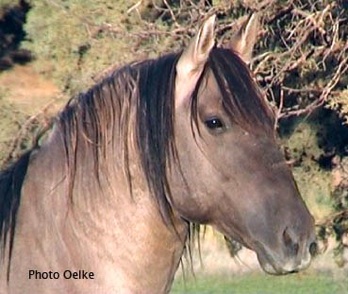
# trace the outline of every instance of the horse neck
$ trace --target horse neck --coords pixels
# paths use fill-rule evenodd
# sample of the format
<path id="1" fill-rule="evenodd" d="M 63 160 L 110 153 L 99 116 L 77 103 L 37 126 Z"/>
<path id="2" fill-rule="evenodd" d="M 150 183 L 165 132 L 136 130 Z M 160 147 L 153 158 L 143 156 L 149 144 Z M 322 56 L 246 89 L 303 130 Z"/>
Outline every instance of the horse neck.
<path id="1" fill-rule="evenodd" d="M 138 161 L 130 160 L 130 169 L 132 176 L 132 194 L 130 193 L 128 181 L 123 170 L 118 167 L 116 158 L 120 158 L 116 151 L 107 161 L 114 163 L 113 167 L 105 167 L 110 173 L 106 177 L 100 176 L 98 183 L 93 166 L 81 161 L 87 154 L 78 159 L 72 199 L 67 199 L 67 182 L 63 179 L 65 166 L 57 159 L 64 158 L 62 145 L 56 137 L 37 152 L 32 162 L 23 191 L 21 218 L 26 219 L 17 232 L 24 235 L 23 240 L 35 238 L 41 251 L 36 251 L 37 268 L 47 268 L 51 270 L 63 270 L 71 268 L 92 271 L 103 280 L 100 289 L 137 292 L 152 291 L 159 293 L 168 291 L 181 257 L 187 233 L 187 225 L 178 218 L 173 218 L 175 229 L 165 224 L 155 201 L 149 192 L 142 173 L 139 169 Z M 45 238 L 37 240 L 38 235 L 45 231 Z M 130 158 L 137 158 L 131 153 Z M 19 236 L 16 242 L 21 242 Z M 36 266 L 31 262 L 31 268 Z M 40 262 L 45 262 L 44 267 Z"/>

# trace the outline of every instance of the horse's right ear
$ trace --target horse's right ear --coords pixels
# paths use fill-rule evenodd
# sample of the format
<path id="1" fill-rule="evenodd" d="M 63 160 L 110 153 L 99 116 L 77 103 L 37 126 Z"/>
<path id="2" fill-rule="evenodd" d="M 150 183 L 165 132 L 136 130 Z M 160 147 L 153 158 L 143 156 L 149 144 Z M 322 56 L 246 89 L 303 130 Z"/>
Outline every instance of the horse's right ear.
<path id="1" fill-rule="evenodd" d="M 258 33 L 260 28 L 259 13 L 254 13 L 239 29 L 232 37 L 229 46 L 230 50 L 231 49 L 241 57 L 241 58 L 246 64 L 250 64 L 252 58 L 252 54 L 254 46 L 257 40 Z"/>
<path id="2" fill-rule="evenodd" d="M 203 23 L 198 32 L 189 45 L 183 52 L 178 61 L 176 68 L 175 93 L 176 105 L 180 105 L 191 97 L 200 76 L 208 59 L 210 52 L 214 46 L 215 40 L 214 25 L 215 27 L 215 15 L 211 16 Z"/>

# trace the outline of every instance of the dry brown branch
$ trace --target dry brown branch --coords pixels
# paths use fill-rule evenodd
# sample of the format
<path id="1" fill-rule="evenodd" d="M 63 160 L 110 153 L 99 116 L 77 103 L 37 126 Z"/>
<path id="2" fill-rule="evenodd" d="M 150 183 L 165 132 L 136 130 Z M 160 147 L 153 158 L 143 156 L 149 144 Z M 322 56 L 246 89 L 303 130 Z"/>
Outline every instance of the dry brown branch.
<path id="1" fill-rule="evenodd" d="M 280 115 L 279 113 L 279 118 L 283 118 L 291 116 L 298 116 L 304 114 L 309 114 L 315 110 L 317 108 L 323 105 L 327 100 L 335 87 L 343 75 L 347 72 L 348 68 L 348 55 L 346 58 L 341 61 L 339 65 L 335 74 L 334 75 L 327 84 L 321 91 L 319 98 L 315 100 L 304 108 L 296 110 L 287 109 L 283 109 L 282 113 Z"/>

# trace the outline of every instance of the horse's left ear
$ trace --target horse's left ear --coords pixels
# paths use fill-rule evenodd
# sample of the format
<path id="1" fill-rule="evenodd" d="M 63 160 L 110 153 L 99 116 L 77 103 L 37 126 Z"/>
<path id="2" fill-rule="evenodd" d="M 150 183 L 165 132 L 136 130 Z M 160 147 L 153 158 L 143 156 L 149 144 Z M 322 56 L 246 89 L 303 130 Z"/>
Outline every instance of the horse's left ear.
<path id="1" fill-rule="evenodd" d="M 202 73 L 211 51 L 214 46 L 215 41 L 214 39 L 215 35 L 214 31 L 215 21 L 215 15 L 211 16 L 203 23 L 198 32 L 189 45 L 183 52 L 178 61 L 176 67 L 175 93 L 176 105 L 180 105 L 184 102 L 187 102 L 191 96 L 195 88 L 199 78 Z"/>
<path id="2" fill-rule="evenodd" d="M 232 50 L 238 54 L 245 63 L 249 65 L 252 59 L 252 54 L 254 46 L 257 40 L 257 36 L 260 28 L 259 15 L 255 12 L 239 29 L 232 37 L 229 46 Z"/>

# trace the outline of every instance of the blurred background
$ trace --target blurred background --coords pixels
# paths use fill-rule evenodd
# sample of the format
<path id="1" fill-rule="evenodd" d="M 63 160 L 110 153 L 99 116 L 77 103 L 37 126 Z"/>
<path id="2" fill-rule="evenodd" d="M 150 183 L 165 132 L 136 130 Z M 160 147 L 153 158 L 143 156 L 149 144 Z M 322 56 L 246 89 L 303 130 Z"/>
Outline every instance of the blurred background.
<path id="1" fill-rule="evenodd" d="M 309 270 L 303 273 L 284 277 L 274 277 L 263 274 L 253 253 L 232 240 L 228 240 L 208 227 L 200 229 L 200 242 L 195 244 L 196 250 L 184 257 L 172 293 L 348 293 L 348 8 L 348 0 L 333 1 L 265 0 L 261 1 L 241 0 L 192 1 L 180 0 L 145 0 L 139 1 L 109 0 L 0 0 L 0 166 L 4 167 L 33 145 L 34 140 L 50 125 L 52 118 L 69 99 L 102 79 L 118 67 L 131 61 L 155 57 L 165 53 L 180 50 L 186 45 L 203 19 L 214 12 L 217 16 L 217 44 L 227 43 L 232 33 L 254 12 L 260 12 L 262 25 L 251 66 L 254 76 L 276 114 L 277 122 L 275 126 L 285 157 L 292 168 L 301 193 L 316 221 L 317 233 L 320 244 L 320 253 Z"/>

